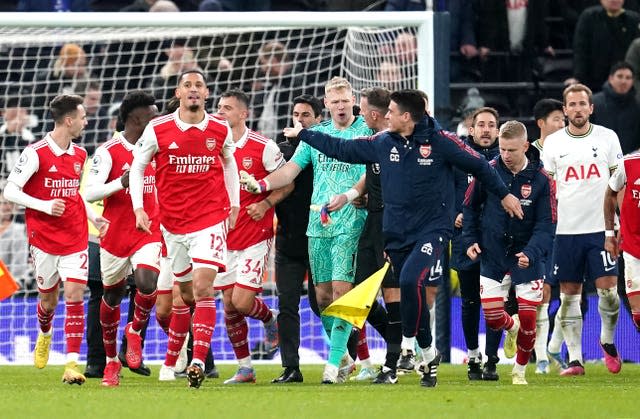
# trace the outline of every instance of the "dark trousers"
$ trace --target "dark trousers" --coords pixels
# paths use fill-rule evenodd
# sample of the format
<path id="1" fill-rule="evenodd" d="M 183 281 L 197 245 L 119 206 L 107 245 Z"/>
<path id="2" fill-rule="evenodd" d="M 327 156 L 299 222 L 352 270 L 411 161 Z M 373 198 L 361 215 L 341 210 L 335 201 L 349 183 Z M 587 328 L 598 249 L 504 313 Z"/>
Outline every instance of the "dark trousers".
<path id="1" fill-rule="evenodd" d="M 308 276 L 308 293 L 310 308 L 319 317 L 319 312 L 315 296 L 315 292 L 311 275 L 308 258 L 293 258 L 277 251 L 275 259 L 276 284 L 278 292 L 278 305 L 279 313 L 278 318 L 279 342 L 282 363 L 282 367 L 299 367 L 300 325 L 299 307 L 305 276 Z"/>

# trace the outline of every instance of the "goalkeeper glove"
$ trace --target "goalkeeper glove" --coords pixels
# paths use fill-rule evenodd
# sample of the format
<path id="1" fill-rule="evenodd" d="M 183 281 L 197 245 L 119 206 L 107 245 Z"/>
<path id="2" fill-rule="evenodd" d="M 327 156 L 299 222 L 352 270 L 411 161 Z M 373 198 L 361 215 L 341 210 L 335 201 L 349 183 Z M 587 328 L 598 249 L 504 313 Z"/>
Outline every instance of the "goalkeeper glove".
<path id="1" fill-rule="evenodd" d="M 268 183 L 264 180 L 256 180 L 254 176 L 250 174 L 245 171 L 241 170 L 239 173 L 240 179 L 239 178 L 240 184 L 244 185 L 247 191 L 253 194 L 257 194 L 265 192 L 268 190 Z"/>

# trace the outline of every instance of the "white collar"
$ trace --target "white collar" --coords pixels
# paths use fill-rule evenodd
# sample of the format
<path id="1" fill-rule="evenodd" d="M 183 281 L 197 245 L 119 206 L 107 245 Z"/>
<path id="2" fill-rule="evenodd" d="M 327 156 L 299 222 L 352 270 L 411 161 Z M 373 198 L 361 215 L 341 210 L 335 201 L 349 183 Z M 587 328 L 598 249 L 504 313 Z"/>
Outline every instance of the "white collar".
<path id="1" fill-rule="evenodd" d="M 51 149 L 56 157 L 60 157 L 64 154 L 68 154 L 72 156 L 75 155 L 75 148 L 73 142 L 70 142 L 69 146 L 65 151 L 57 145 L 52 137 L 50 132 L 46 134 L 45 139 L 48 145 Z"/>
<path id="2" fill-rule="evenodd" d="M 123 131 L 115 131 L 113 135 L 113 139 L 118 139 L 128 151 L 132 151 L 134 149 L 134 145 L 129 142 L 124 136 L 122 132 Z"/>
<path id="3" fill-rule="evenodd" d="M 196 124 L 190 124 L 183 121 L 179 118 L 179 108 L 174 113 L 174 117 L 176 124 L 180 130 L 185 131 L 191 127 L 195 127 L 201 131 L 205 131 L 206 127 L 208 126 L 209 120 L 209 116 L 205 111 L 205 116 L 202 121 Z"/>

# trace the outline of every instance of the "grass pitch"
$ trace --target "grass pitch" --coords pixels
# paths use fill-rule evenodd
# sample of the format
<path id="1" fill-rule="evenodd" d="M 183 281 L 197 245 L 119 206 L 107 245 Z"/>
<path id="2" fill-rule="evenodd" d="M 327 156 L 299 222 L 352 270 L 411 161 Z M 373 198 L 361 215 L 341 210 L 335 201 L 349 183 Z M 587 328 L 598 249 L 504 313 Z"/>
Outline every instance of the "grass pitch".
<path id="1" fill-rule="evenodd" d="M 199 390 L 188 389 L 184 378 L 173 382 L 157 381 L 159 366 L 152 366 L 152 377 L 141 377 L 124 369 L 120 388 L 101 388 L 99 379 L 91 379 L 82 386 L 61 384 L 62 366 L 49 366 L 43 370 L 28 367 L 0 366 L 0 418 L 154 418 L 249 418 L 253 419 L 330 418 L 368 419 L 373 418 L 397 419 L 418 418 L 550 418 L 625 418 L 640 417 L 637 394 L 640 383 L 640 365 L 625 364 L 620 374 L 612 375 L 601 365 L 587 365 L 585 377 L 560 377 L 555 373 L 544 376 L 534 374 L 534 365 L 527 368 L 528 386 L 512 386 L 510 376 L 511 366 L 499 366 L 500 382 L 469 382 L 466 377 L 466 366 L 441 365 L 436 388 L 420 388 L 417 374 L 401 377 L 397 385 L 375 385 L 352 382 L 340 385 L 320 385 L 322 365 L 303 366 L 304 384 L 274 385 L 269 381 L 280 374 L 281 367 L 273 365 L 257 365 L 258 384 L 225 386 L 221 383 L 235 372 L 235 365 L 218 366 L 222 378 L 205 381 Z"/>

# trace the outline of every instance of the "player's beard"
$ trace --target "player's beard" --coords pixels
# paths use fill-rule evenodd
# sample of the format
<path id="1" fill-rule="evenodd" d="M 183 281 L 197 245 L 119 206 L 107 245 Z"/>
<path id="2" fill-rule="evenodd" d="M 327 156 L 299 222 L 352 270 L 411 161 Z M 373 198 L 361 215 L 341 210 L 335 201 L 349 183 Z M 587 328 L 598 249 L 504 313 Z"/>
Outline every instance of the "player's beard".
<path id="1" fill-rule="evenodd" d="M 200 105 L 198 104 L 192 104 L 188 106 L 188 110 L 191 112 L 195 113 L 199 111 L 200 107 Z"/>
<path id="2" fill-rule="evenodd" d="M 579 117 L 581 118 L 577 118 L 571 119 L 569 121 L 570 123 L 577 128 L 581 129 L 582 128 L 589 122 L 589 119 L 585 117 Z"/>

